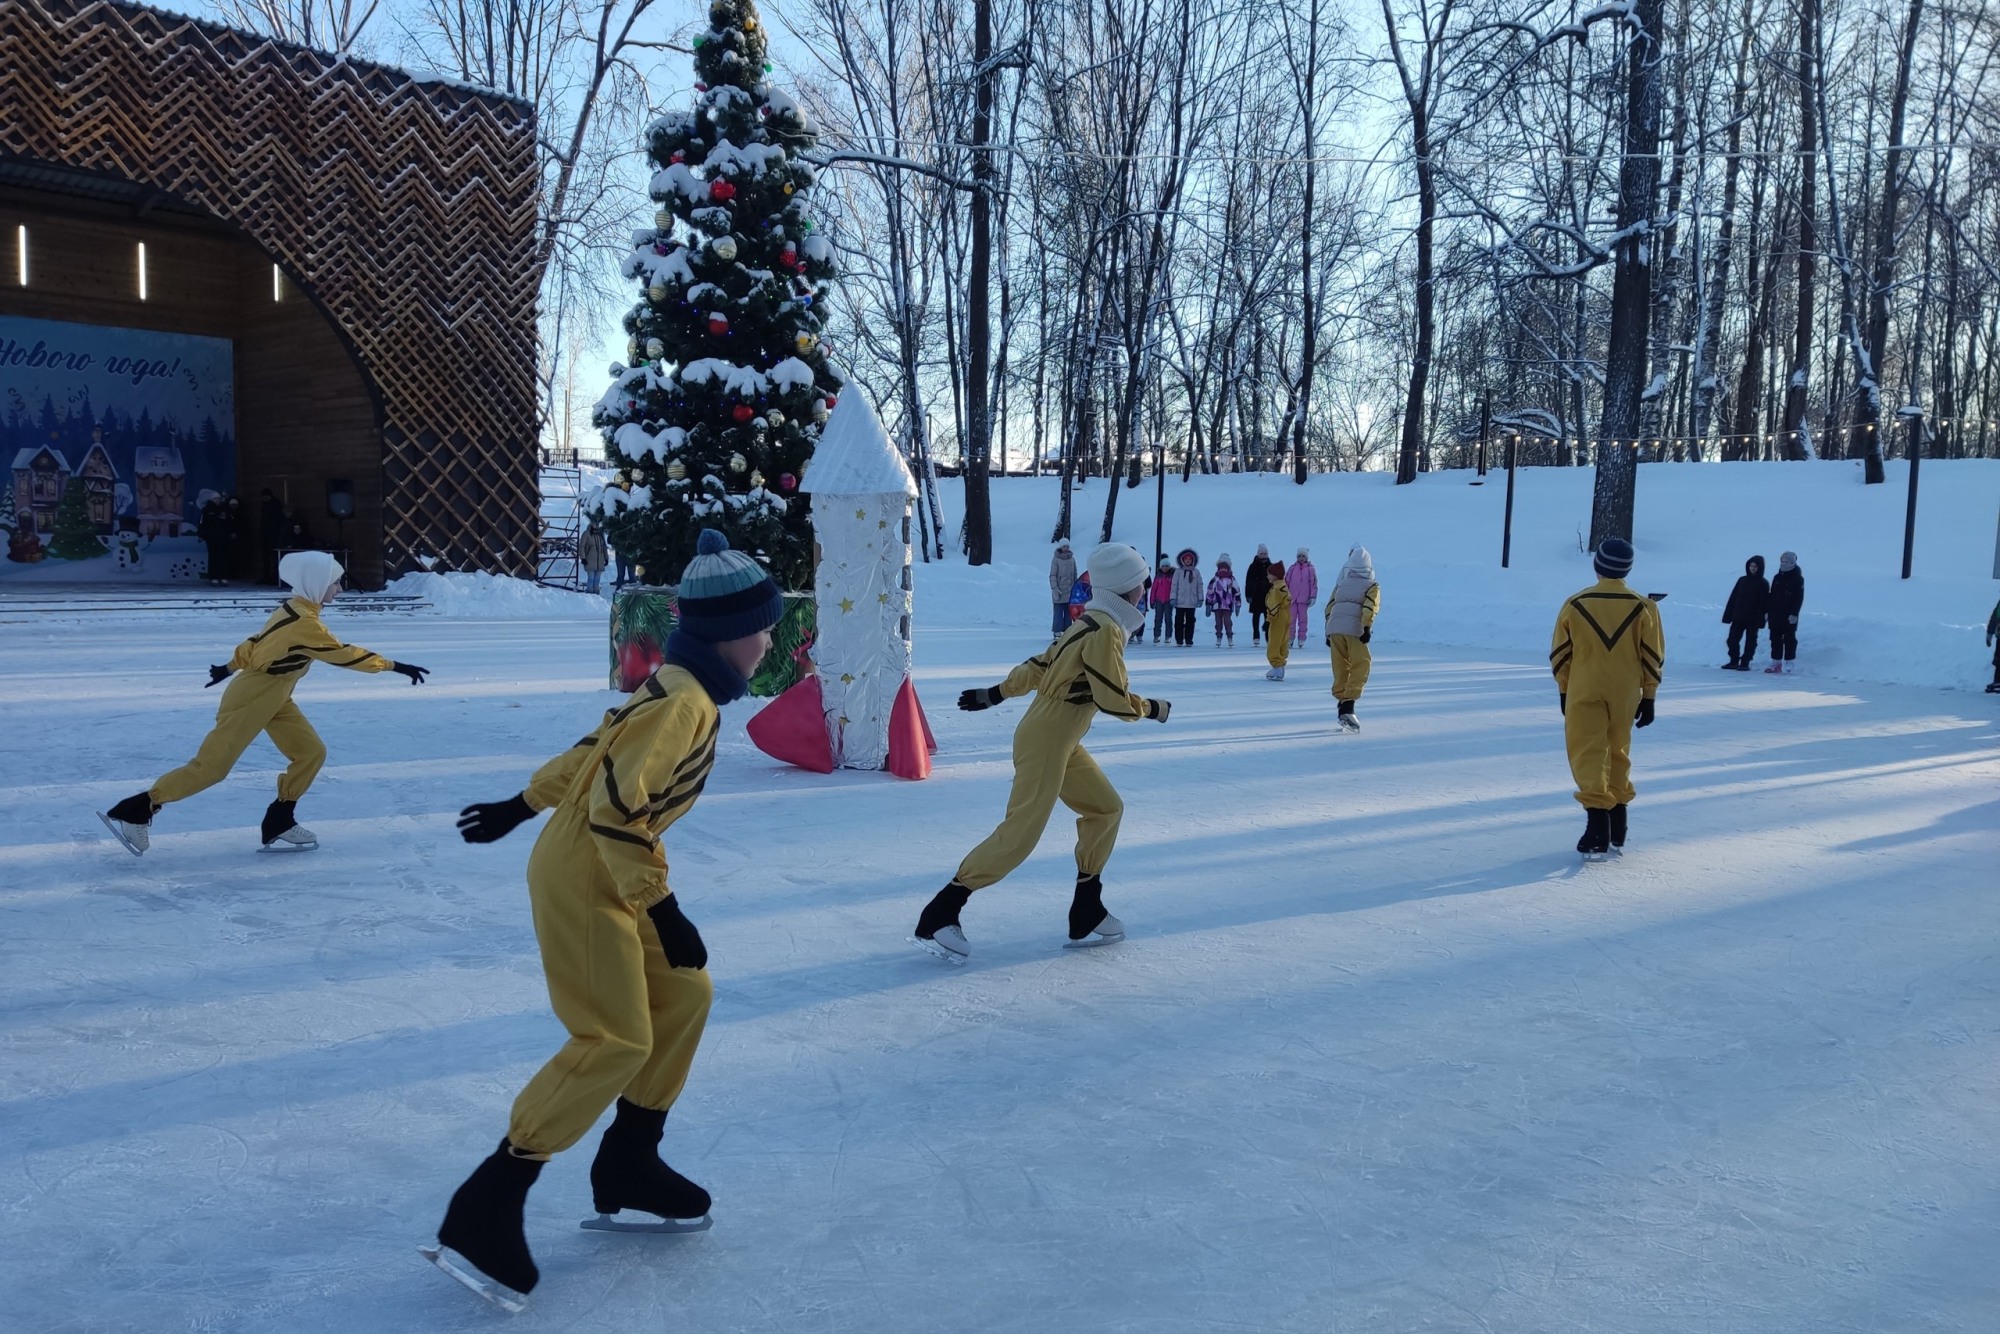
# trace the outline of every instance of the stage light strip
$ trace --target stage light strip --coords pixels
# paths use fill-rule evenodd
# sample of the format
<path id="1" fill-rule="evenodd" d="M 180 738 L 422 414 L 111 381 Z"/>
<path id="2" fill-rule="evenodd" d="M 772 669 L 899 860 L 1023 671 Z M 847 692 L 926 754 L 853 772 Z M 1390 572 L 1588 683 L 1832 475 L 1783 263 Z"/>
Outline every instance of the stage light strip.
<path id="1" fill-rule="evenodd" d="M 272 266 L 272 299 L 274 303 L 281 301 L 281 272 L 279 267 L 275 262 Z"/>
<path id="2" fill-rule="evenodd" d="M 29 283 L 28 232 L 26 225 L 22 224 L 17 227 L 17 273 L 19 286 L 26 287 Z"/>
<path id="3" fill-rule="evenodd" d="M 138 287 L 138 298 L 143 301 L 148 299 L 148 279 L 146 246 L 145 242 L 138 242 L 137 247 Z"/>

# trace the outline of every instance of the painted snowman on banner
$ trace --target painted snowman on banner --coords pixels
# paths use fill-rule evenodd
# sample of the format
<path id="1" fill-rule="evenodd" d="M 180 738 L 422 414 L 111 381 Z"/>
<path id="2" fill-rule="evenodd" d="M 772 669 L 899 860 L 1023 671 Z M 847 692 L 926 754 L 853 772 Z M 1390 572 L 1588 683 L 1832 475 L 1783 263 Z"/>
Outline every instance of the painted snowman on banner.
<path id="1" fill-rule="evenodd" d="M 912 477 L 864 395 L 852 383 L 843 390 L 815 445 L 799 490 L 812 496 L 812 519 L 816 540 L 814 674 L 798 683 L 751 721 L 751 740 L 772 756 L 823 773 L 838 767 L 888 771 L 903 778 L 927 778 L 934 745 L 911 679 L 912 553 L 908 519 L 916 491 Z"/>

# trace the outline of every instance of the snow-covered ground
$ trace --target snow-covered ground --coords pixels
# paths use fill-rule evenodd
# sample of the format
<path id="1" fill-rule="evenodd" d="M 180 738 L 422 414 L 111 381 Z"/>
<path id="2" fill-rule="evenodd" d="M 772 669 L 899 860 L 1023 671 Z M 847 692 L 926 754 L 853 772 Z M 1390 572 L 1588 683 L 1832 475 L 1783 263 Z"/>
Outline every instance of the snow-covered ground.
<path id="1" fill-rule="evenodd" d="M 1624 861 L 1582 868 L 1544 645 L 1556 599 L 1586 578 L 1554 508 L 1517 538 L 1518 570 L 1476 574 L 1470 552 L 1497 545 L 1498 489 L 1433 478 L 1400 493 L 1361 478 L 1362 492 L 1230 478 L 1246 513 L 1198 524 L 1169 487 L 1169 539 L 1232 552 L 1312 544 L 1326 578 L 1350 539 L 1375 546 L 1387 592 L 1361 737 L 1335 737 L 1323 650 L 1310 646 L 1276 687 L 1250 647 L 1134 650 L 1135 686 L 1177 704 L 1169 725 L 1099 723 L 1092 745 L 1129 805 L 1106 896 L 1132 934 L 1114 949 L 1061 950 L 1071 868 L 1065 820 L 1014 878 L 975 897 L 965 917 L 977 957 L 955 972 L 904 943 L 918 909 L 1002 809 L 1018 706 L 962 716 L 948 702 L 1040 646 L 1045 484 L 1003 483 L 1003 567 L 920 572 L 918 674 L 942 748 L 931 782 L 786 771 L 750 749 L 732 705 L 715 780 L 667 841 L 675 885 L 711 947 L 717 1009 L 665 1153 L 717 1196 L 715 1230 L 683 1239 L 587 1234 L 589 1141 L 551 1164 L 528 1207 L 543 1283 L 518 1322 L 480 1304 L 417 1257 L 454 1186 L 503 1133 L 510 1097 L 562 1038 L 544 997 L 521 878 L 533 831 L 484 849 L 459 842 L 452 819 L 466 801 L 505 795 L 606 708 L 602 622 L 561 616 L 328 617 L 340 632 L 435 672 L 426 686 L 317 668 L 297 696 L 333 752 L 302 812 L 325 846 L 290 858 L 252 851 L 278 758 L 261 742 L 228 782 L 164 813 L 143 861 L 108 841 L 92 812 L 186 758 L 215 708 L 204 673 L 244 632 L 237 613 L 7 626 L 0 647 L 0 1273 L 0 1327 L 30 1331 L 475 1331 L 495 1329 L 767 1331 L 1614 1331 L 1625 1334 L 1990 1331 L 2000 1303 L 2000 1026 L 1993 871 L 2000 845 L 2000 701 L 1959 690 L 1836 682 L 1830 650 L 1861 654 L 1859 623 L 1885 544 L 1872 528 L 1850 557 L 1771 526 L 1709 551 L 1641 533 L 1641 585 L 1666 588 L 1674 652 L 1656 726 L 1640 734 L 1632 848 Z M 1745 554 L 1794 547 L 1808 570 L 1808 620 L 1797 679 L 1722 674 L 1713 612 Z M 1919 546 L 1923 616 L 1884 604 L 1879 619 L 1932 644 L 1983 618 L 1992 587 Z M 1150 490 L 1125 493 L 1121 529 L 1150 542 Z M 1429 491 L 1424 532 L 1393 531 L 1384 516 Z M 1524 517 L 1571 476 L 1523 478 Z M 1962 680 L 1983 680 L 1978 634 L 1961 630 Z M 1937 486 L 1940 510 L 2000 470 Z M 1671 488 L 1642 492 L 1642 529 Z"/>

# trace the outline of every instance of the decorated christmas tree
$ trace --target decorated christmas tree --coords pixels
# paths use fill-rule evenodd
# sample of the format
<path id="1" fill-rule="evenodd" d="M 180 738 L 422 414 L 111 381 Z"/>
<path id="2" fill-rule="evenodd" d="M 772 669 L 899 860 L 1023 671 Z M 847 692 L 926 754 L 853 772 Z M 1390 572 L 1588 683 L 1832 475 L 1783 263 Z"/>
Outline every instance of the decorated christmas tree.
<path id="1" fill-rule="evenodd" d="M 643 298 L 625 317 L 630 364 L 612 367 L 614 383 L 595 411 L 619 477 L 596 497 L 615 547 L 632 559 L 643 582 L 664 583 L 675 577 L 694 553 L 699 529 L 712 526 L 769 566 L 782 588 L 811 588 L 812 532 L 799 481 L 840 386 L 820 331 L 833 251 L 808 219 L 804 200 L 816 173 L 800 156 L 816 139 L 797 103 L 770 85 L 765 31 L 751 0 L 716 0 L 709 10 L 710 29 L 694 38 L 696 79 L 693 109 L 663 115 L 648 130 L 656 227 L 638 232 L 622 271 L 643 288 Z"/>
<path id="2" fill-rule="evenodd" d="M 51 555 L 64 560 L 86 560 L 106 555 L 106 547 L 98 536 L 89 512 L 87 488 L 81 477 L 71 477 L 66 484 L 59 502 L 49 551 Z"/>

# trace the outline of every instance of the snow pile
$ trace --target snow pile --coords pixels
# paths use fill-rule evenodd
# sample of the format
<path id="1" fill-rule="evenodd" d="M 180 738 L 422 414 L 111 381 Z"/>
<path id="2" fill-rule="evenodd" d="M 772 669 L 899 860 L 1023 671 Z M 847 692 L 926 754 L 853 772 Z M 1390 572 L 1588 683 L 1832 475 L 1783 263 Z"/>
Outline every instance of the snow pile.
<path id="1" fill-rule="evenodd" d="M 2000 590 L 1992 578 L 2000 487 L 2000 460 L 1927 461 L 1923 469 L 1912 580 L 1899 578 L 1908 465 L 1891 461 L 1887 485 L 1863 486 L 1859 464 L 1843 462 L 1645 465 L 1637 482 L 1634 588 L 1669 594 L 1661 607 L 1669 642 L 1668 672 L 1711 672 L 1727 658 L 1720 611 L 1748 556 L 1761 553 L 1774 574 L 1782 550 L 1797 552 L 1807 585 L 1797 666 L 1802 676 L 1976 690 L 1992 678 L 1982 628 Z M 1318 475 L 1302 487 L 1277 474 L 1167 479 L 1164 542 L 1168 552 L 1191 544 L 1211 568 L 1216 554 L 1228 552 L 1241 578 L 1261 541 L 1287 566 L 1305 545 L 1326 589 L 1352 544 L 1374 552 L 1384 592 L 1375 642 L 1461 646 L 1513 653 L 1543 653 L 1561 600 L 1594 579 L 1586 552 L 1593 472 L 1536 467 L 1518 473 L 1510 569 L 1499 568 L 1506 474 L 1495 470 L 1477 487 L 1471 471 L 1432 472 L 1401 488 L 1385 473 Z M 973 570 L 958 557 L 916 567 L 918 653 L 929 606 L 948 600 L 957 623 L 1040 625 L 1048 616 L 1046 575 L 1060 482 L 1052 478 L 995 478 L 995 565 Z M 1154 541 L 1154 481 L 1120 493 L 1114 536 L 1146 550 Z M 1106 482 L 1096 478 L 1074 493 L 1072 531 L 1081 555 L 1094 543 L 1102 523 Z M 961 490 L 945 481 L 946 532 L 955 533 L 962 519 Z M 1322 655 L 1323 605 L 1313 611 L 1310 648 Z"/>
<path id="2" fill-rule="evenodd" d="M 566 590 L 545 587 L 528 580 L 475 572 L 418 572 L 404 575 L 388 584 L 385 593 L 422 598 L 440 616 L 459 619 L 596 619 L 607 615 L 606 604 L 601 598 Z"/>

